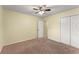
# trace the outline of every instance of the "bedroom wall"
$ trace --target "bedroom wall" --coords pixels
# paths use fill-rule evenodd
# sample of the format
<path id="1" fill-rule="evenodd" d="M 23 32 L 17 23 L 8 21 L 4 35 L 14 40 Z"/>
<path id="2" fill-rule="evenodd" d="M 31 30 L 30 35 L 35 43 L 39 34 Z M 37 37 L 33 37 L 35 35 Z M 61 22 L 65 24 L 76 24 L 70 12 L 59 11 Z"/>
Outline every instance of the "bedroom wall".
<path id="1" fill-rule="evenodd" d="M 1 52 L 3 45 L 3 28 L 2 17 L 2 6 L 0 6 L 0 52 Z"/>
<path id="2" fill-rule="evenodd" d="M 5 9 L 3 10 L 3 14 L 4 18 L 3 16 L 4 26 L 4 45 L 14 44 L 12 43 L 14 43 L 23 41 L 32 39 L 37 38 L 37 21 L 39 18 L 38 17 L 25 14 L 17 12 L 12 11 Z"/>
<path id="3" fill-rule="evenodd" d="M 48 38 L 56 41 L 60 41 L 60 17 L 66 16 L 79 14 L 79 8 L 73 8 L 75 9 L 68 10 L 58 13 L 54 15 L 49 16 L 43 19 L 46 21 L 47 30 Z"/>

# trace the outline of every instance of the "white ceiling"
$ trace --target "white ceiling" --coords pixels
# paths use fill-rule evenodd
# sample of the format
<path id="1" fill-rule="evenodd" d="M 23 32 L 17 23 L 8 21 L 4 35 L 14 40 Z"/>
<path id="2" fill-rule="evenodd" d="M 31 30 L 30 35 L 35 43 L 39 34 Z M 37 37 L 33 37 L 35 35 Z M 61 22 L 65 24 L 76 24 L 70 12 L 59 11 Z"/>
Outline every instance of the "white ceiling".
<path id="1" fill-rule="evenodd" d="M 8 9 L 10 10 L 19 12 L 32 15 L 41 17 L 45 17 L 51 15 L 53 15 L 59 12 L 60 12 L 74 8 L 77 8 L 79 6 L 77 5 L 47 5 L 48 8 L 51 8 L 51 11 L 46 12 L 46 14 L 42 15 L 42 16 L 38 14 L 35 14 L 36 11 L 32 9 L 35 7 L 38 7 L 40 5 L 4 5 L 3 8 Z"/>

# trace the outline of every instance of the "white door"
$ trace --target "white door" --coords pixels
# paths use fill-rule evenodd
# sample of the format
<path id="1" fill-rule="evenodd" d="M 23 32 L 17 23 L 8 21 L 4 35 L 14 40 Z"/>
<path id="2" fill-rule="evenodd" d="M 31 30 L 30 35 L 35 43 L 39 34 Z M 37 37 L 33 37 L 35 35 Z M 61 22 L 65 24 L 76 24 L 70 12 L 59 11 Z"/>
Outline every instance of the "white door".
<path id="1" fill-rule="evenodd" d="M 71 45 L 79 48 L 79 15 L 75 16 L 71 16 Z"/>
<path id="2" fill-rule="evenodd" d="M 60 38 L 61 42 L 66 44 L 70 44 L 70 17 L 62 17 L 60 21 L 61 21 L 60 28 Z"/>
<path id="3" fill-rule="evenodd" d="M 44 24 L 43 20 L 38 20 L 38 38 L 43 38 L 44 36 Z"/>

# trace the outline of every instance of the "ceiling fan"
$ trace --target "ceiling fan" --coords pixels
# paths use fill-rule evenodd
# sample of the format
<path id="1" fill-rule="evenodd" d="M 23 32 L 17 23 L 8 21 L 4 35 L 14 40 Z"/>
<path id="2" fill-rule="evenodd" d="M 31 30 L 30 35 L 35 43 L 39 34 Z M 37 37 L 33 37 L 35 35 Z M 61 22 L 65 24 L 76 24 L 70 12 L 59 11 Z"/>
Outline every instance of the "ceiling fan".
<path id="1" fill-rule="evenodd" d="M 32 9 L 36 11 L 35 14 L 39 14 L 42 15 L 49 11 L 50 11 L 52 10 L 45 5 L 41 5 L 41 6 L 36 7 L 38 8 L 34 8 Z"/>

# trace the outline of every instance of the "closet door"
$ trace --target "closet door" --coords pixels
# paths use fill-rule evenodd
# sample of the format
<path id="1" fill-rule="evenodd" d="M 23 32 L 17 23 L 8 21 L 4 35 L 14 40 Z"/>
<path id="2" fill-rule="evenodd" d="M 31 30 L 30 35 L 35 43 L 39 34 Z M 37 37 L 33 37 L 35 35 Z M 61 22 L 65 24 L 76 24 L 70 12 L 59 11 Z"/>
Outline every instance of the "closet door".
<path id="1" fill-rule="evenodd" d="M 79 15 L 75 16 L 71 16 L 71 45 L 79 48 Z"/>
<path id="2" fill-rule="evenodd" d="M 62 17 L 61 20 L 60 24 L 61 22 L 60 27 L 60 38 L 61 42 L 66 44 L 70 44 L 70 17 Z"/>

